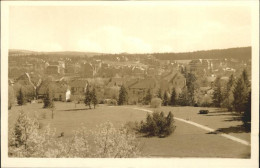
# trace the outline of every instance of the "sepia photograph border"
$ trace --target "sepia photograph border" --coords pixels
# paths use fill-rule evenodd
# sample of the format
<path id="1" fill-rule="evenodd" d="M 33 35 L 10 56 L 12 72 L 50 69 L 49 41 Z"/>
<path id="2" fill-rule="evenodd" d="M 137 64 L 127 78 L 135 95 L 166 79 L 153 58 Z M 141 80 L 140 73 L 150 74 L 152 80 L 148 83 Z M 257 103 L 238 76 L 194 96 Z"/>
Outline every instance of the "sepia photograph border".
<path id="1" fill-rule="evenodd" d="M 73 2 L 69 1 L 20 1 L 2 1 L 1 4 L 1 163 L 2 167 L 79 167 L 128 167 L 193 167 L 197 168 L 208 167 L 216 167 L 229 168 L 231 167 L 244 168 L 248 167 L 253 168 L 259 167 L 259 89 L 259 2 L 255 0 L 250 1 L 183 1 L 184 2 L 176 1 L 109 1 L 77 1 Z M 187 5 L 191 6 L 202 5 L 247 5 L 251 7 L 251 19 L 252 63 L 252 119 L 251 142 L 251 159 L 239 159 L 217 158 L 145 158 L 123 159 L 110 159 L 106 158 L 102 159 L 88 158 L 81 159 L 77 158 L 9 158 L 8 155 L 8 81 L 8 66 L 9 32 L 9 6 L 76 6 L 99 5 L 112 5 L 120 7 L 120 5 L 140 5 L 138 4 L 157 5 L 163 4 L 176 5 Z"/>

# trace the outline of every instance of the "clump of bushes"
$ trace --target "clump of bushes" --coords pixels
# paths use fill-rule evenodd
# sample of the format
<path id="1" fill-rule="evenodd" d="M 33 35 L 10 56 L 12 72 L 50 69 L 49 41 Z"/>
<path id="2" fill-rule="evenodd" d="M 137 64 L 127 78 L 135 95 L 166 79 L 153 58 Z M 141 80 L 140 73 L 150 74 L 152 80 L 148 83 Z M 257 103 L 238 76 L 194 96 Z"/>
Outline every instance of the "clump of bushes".
<path id="1" fill-rule="evenodd" d="M 146 122 L 141 121 L 140 126 L 140 132 L 143 133 L 147 134 L 149 136 L 153 136 L 164 137 L 168 136 L 173 133 L 176 127 L 174 124 L 174 118 L 172 113 L 170 111 L 166 117 L 164 114 L 164 112 L 155 112 L 151 114 L 147 114 L 146 121 Z"/>
<path id="2" fill-rule="evenodd" d="M 161 107 L 162 100 L 159 98 L 153 98 L 151 101 L 151 106 L 150 104 L 151 108 L 157 108 Z"/>
<path id="3" fill-rule="evenodd" d="M 164 112 L 155 112 L 151 114 L 147 114 L 146 121 L 136 122 L 129 122 L 125 124 L 125 128 L 130 132 L 132 133 L 133 132 L 138 133 L 145 134 L 145 136 L 157 136 L 163 138 L 161 137 L 166 137 L 172 134 L 176 128 L 176 127 L 174 124 L 174 117 L 172 113 L 170 111 L 166 117 L 164 114 Z"/>
<path id="4" fill-rule="evenodd" d="M 113 99 L 106 99 L 102 102 L 105 102 L 103 103 L 108 105 L 113 106 L 117 105 L 117 100 Z"/>

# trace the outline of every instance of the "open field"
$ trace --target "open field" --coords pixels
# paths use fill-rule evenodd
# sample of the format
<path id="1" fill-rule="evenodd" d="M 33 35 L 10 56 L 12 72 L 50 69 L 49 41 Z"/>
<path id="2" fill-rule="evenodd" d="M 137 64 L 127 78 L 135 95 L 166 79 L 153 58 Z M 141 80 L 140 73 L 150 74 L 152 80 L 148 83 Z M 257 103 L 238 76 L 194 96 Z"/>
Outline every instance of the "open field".
<path id="1" fill-rule="evenodd" d="M 154 137 L 152 138 L 138 137 L 141 144 L 143 154 L 147 157 L 215 157 L 238 158 L 250 158 L 250 147 L 231 140 L 221 136 L 207 131 L 186 123 L 176 120 L 175 124 L 177 127 L 174 134 L 166 138 L 160 138 Z M 42 108 L 43 104 L 28 104 L 24 106 L 14 106 L 9 112 L 9 129 L 13 127 L 15 121 L 19 110 L 23 109 L 24 111 L 28 112 L 31 117 L 38 116 L 43 126 L 49 124 L 57 130 L 57 137 L 61 132 L 65 133 L 64 139 L 72 136 L 74 130 L 78 129 L 82 125 L 86 126 L 91 132 L 97 125 L 109 120 L 117 127 L 129 121 L 140 121 L 145 119 L 147 112 L 135 109 L 138 108 L 153 110 L 152 108 L 141 106 L 142 107 L 132 106 L 109 106 L 101 105 L 95 109 L 88 109 L 88 107 L 83 104 L 77 104 L 76 109 L 74 103 L 69 103 L 55 102 L 56 107 L 54 119 L 51 119 L 51 110 Z M 200 108 L 194 107 L 162 107 L 158 110 L 167 112 L 172 111 L 175 117 L 176 117 L 195 122 L 217 130 L 218 129 L 226 133 L 250 142 L 250 133 L 246 133 L 240 128 L 241 122 L 236 120 L 231 112 L 225 112 L 221 109 L 209 108 L 210 113 L 206 115 L 201 115 L 197 114 Z"/>

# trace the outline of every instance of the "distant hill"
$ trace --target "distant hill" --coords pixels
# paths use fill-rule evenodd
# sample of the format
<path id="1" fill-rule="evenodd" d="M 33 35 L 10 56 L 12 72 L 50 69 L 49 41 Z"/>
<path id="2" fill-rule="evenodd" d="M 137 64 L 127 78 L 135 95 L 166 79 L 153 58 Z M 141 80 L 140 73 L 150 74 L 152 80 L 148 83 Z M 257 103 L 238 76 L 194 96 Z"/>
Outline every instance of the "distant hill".
<path id="1" fill-rule="evenodd" d="M 113 58 L 119 56 L 136 56 L 140 57 L 149 55 L 153 55 L 156 58 L 160 60 L 182 60 L 203 59 L 223 59 L 227 58 L 230 59 L 230 58 L 242 60 L 247 60 L 251 59 L 251 47 L 240 47 L 238 48 L 219 49 L 209 50 L 205 50 L 192 52 L 172 53 L 162 53 L 140 54 L 131 54 L 127 53 L 115 54 L 109 54 L 90 52 L 65 51 L 57 52 L 37 52 L 33 51 L 23 50 L 10 49 L 9 52 L 9 56 L 18 56 L 29 55 L 33 55 L 56 56 L 54 55 L 61 56 L 66 56 L 70 57 L 77 56 L 85 56 L 90 57 L 97 56 L 101 59 L 106 58 Z"/>
<path id="2" fill-rule="evenodd" d="M 33 54 L 38 52 L 26 50 L 13 49 L 9 49 L 9 55 L 18 54 Z"/>
<path id="3" fill-rule="evenodd" d="M 251 47 L 243 47 L 239 48 L 235 48 L 223 49 L 219 49 L 200 51 L 191 52 L 177 53 L 159 53 L 151 54 L 154 56 L 158 59 L 163 60 L 174 60 L 201 59 L 219 59 L 230 58 L 242 60 L 247 60 L 251 59 Z"/>
<path id="4" fill-rule="evenodd" d="M 90 56 L 99 55 L 102 53 L 89 52 L 85 52 L 71 51 L 67 51 L 51 52 L 39 52 L 26 50 L 10 49 L 9 52 L 9 56 L 16 56 L 33 55 L 44 55 L 48 56 L 48 55 L 52 56 L 56 55 L 61 56 Z"/>

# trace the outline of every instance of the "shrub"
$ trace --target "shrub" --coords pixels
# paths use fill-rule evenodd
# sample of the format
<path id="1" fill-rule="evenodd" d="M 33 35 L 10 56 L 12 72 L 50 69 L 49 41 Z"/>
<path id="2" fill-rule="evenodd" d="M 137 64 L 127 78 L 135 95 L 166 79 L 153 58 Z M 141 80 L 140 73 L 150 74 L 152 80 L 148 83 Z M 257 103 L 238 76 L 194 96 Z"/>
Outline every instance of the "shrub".
<path id="1" fill-rule="evenodd" d="M 161 107 L 162 100 L 159 98 L 153 98 L 151 101 L 151 105 L 149 105 L 153 108 L 157 108 Z"/>
<path id="2" fill-rule="evenodd" d="M 95 150 L 96 150 L 95 154 L 93 155 L 94 157 L 107 158 L 107 157 L 112 158 L 132 157 L 136 157 L 140 154 L 138 142 L 136 140 L 135 135 L 129 132 L 128 132 L 126 128 L 116 129 L 114 127 L 112 123 L 108 122 L 105 123 L 98 126 L 98 131 L 94 132 L 94 141 L 96 146 Z"/>
<path id="3" fill-rule="evenodd" d="M 132 122 L 127 122 L 124 126 L 124 128 L 128 130 L 129 132 L 134 133 L 138 132 L 139 131 L 141 127 L 141 122 L 140 124 L 136 121 L 134 122 L 130 121 Z"/>
<path id="4" fill-rule="evenodd" d="M 40 158 L 45 157 L 59 158 L 64 157 L 79 157 L 77 158 L 96 157 L 136 157 L 140 155 L 139 146 L 134 134 L 129 132 L 124 128 L 117 129 L 109 122 L 104 123 L 97 127 L 97 130 L 93 132 L 94 142 L 93 146 L 89 146 L 88 140 L 90 135 L 85 127 L 82 127 L 75 131 L 72 138 L 63 139 L 61 135 L 59 138 L 55 136 L 55 130 L 53 130 L 48 126 L 40 129 L 41 126 L 37 120 L 28 117 L 25 112 L 21 112 L 19 115 L 14 128 L 9 138 L 9 142 L 8 153 L 9 157 L 36 157 Z M 93 149 L 89 148 L 93 147 Z"/>
<path id="5" fill-rule="evenodd" d="M 107 99 L 107 104 L 110 105 L 115 106 L 113 105 L 117 105 L 117 100 L 113 99 L 109 99 L 108 101 Z"/>
<path id="6" fill-rule="evenodd" d="M 174 120 L 173 116 L 171 112 L 170 111 L 166 117 L 165 117 L 163 112 L 159 113 L 160 112 L 155 112 L 151 115 L 152 114 L 148 114 L 146 118 L 146 122 L 141 121 L 140 124 L 139 128 L 139 132 L 147 134 L 148 136 L 152 136 L 165 137 L 170 135 L 175 130 L 176 126 L 174 126 Z"/>

